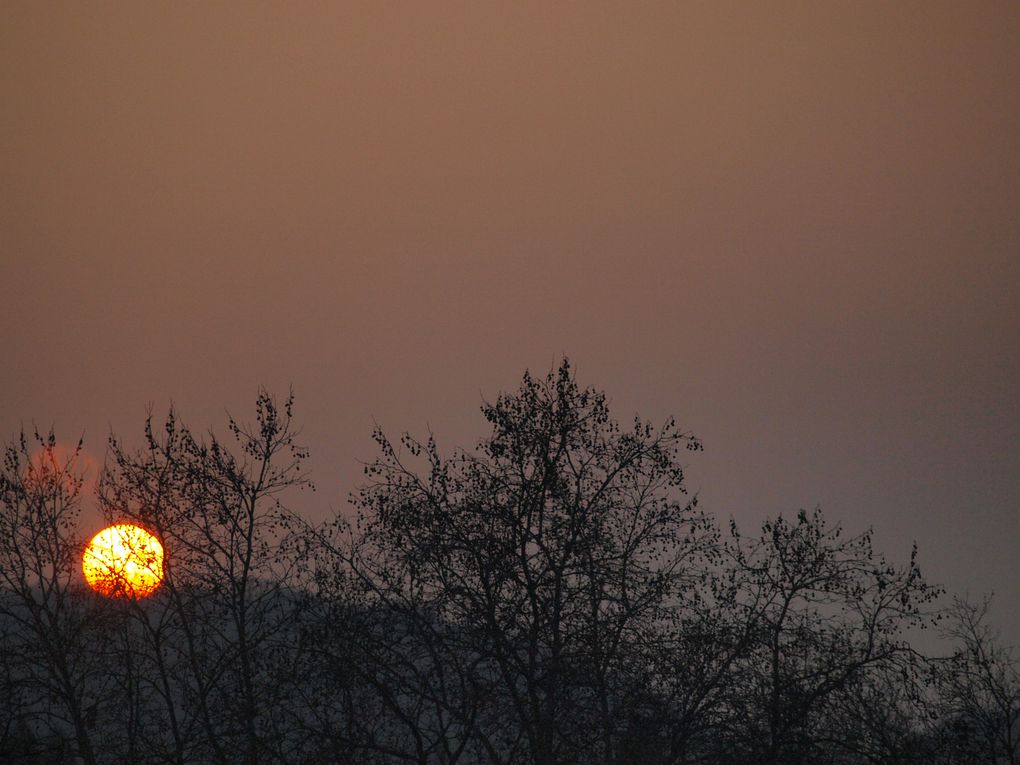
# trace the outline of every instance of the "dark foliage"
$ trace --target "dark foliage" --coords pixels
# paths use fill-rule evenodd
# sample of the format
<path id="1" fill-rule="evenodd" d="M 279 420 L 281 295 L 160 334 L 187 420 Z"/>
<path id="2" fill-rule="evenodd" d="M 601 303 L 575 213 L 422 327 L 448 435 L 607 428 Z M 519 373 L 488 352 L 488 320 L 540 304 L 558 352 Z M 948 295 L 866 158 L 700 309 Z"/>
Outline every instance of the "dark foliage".
<path id="1" fill-rule="evenodd" d="M 0 761 L 16 763 L 409 763 L 513 765 L 739 763 L 908 764 L 1015 763 L 1020 755 L 1020 678 L 1015 658 L 987 625 L 987 602 L 937 605 L 941 590 L 923 580 L 916 550 L 897 565 L 872 548 L 871 532 L 848 534 L 816 510 L 770 520 L 748 538 L 731 523 L 725 533 L 685 490 L 683 462 L 702 445 L 673 422 L 616 424 L 600 391 L 580 388 L 566 361 L 559 369 L 481 407 L 492 432 L 472 449 L 443 453 L 435 438 L 374 436 L 380 449 L 353 501 L 357 514 L 314 528 L 286 507 L 288 493 L 307 487 L 289 398 L 281 405 L 262 392 L 252 427 L 229 420 L 230 438 L 197 437 L 171 412 L 162 426 L 146 421 L 143 448 L 131 451 L 114 437 L 94 496 L 110 522 L 132 521 L 157 533 L 167 553 L 164 583 L 151 598 L 104 598 L 86 589 L 81 576 L 81 506 L 86 487 L 76 451 L 62 452 L 53 436 L 19 436 L 7 449 L 0 477 Z M 949 656 L 923 656 L 910 637 L 935 624 L 957 649 Z"/>

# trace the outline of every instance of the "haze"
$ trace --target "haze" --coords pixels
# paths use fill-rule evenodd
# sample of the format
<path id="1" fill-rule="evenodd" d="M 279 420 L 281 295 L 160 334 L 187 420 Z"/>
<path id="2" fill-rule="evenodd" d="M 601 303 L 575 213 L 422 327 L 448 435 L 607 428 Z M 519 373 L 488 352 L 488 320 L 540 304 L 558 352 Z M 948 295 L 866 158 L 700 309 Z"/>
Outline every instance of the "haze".
<path id="1" fill-rule="evenodd" d="M 434 430 L 443 446 L 469 446 L 486 432 L 477 405 L 517 386 L 525 367 L 542 374 L 568 355 L 583 382 L 607 390 L 617 418 L 675 416 L 704 440 L 707 451 L 690 457 L 689 481 L 705 508 L 750 530 L 766 515 L 818 505 L 853 531 L 874 524 L 879 548 L 902 560 L 916 538 L 925 574 L 957 591 L 996 591 L 994 617 L 1015 643 L 1020 635 L 1020 457 L 1020 3 L 1006 2 L 550 4 L 6 4 L 0 38 L 0 247 L 1 431 L 6 438 L 33 422 L 72 442 L 81 434 L 100 463 L 109 429 L 137 441 L 149 402 L 160 417 L 172 400 L 195 430 L 224 426 L 224 407 L 244 419 L 261 384 L 282 394 L 292 383 L 319 493 L 301 501 L 312 516 L 342 510 L 373 450 L 373 419 L 389 432 Z"/>

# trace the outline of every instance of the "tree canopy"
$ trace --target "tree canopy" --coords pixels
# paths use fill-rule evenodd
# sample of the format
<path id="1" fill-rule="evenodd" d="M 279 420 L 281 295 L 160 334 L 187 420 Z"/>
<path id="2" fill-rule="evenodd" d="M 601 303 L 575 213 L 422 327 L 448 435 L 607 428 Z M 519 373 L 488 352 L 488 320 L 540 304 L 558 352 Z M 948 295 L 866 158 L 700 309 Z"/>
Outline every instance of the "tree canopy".
<path id="1" fill-rule="evenodd" d="M 0 485 L 0 760 L 10 762 L 321 763 L 545 765 L 655 763 L 1014 763 L 1020 753 L 1018 668 L 1013 655 L 987 624 L 987 603 L 942 602 L 942 589 L 923 578 L 916 547 L 899 561 L 874 550 L 871 530 L 846 531 L 817 509 L 771 518 L 752 535 L 704 511 L 685 485 L 685 459 L 695 459 L 703 444 L 674 421 L 617 423 L 601 390 L 580 386 L 568 361 L 540 378 L 526 373 L 518 389 L 481 405 L 490 432 L 471 449 L 443 450 L 437 437 L 374 433 L 378 451 L 346 511 L 314 525 L 288 508 L 293 493 L 307 487 L 292 400 L 259 393 L 253 426 L 228 420 L 228 437 L 197 437 L 172 410 L 162 424 L 148 418 L 139 449 L 113 436 L 95 495 L 109 523 L 131 521 L 158 535 L 166 551 L 164 581 L 151 597 L 102 597 L 81 578 L 83 477 L 74 452 L 59 452 L 54 435 L 20 435 L 7 446 Z M 912 640 L 918 629 L 939 628 L 957 648 L 947 655 L 926 655 Z"/>

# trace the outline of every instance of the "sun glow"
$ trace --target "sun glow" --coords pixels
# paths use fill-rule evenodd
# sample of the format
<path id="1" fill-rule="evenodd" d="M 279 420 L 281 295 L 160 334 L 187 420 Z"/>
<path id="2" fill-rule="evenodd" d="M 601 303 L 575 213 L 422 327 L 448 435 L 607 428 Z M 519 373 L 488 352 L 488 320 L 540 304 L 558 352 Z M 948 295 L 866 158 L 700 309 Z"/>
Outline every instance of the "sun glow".
<path id="1" fill-rule="evenodd" d="M 118 524 L 104 529 L 94 536 L 83 554 L 83 570 L 85 578 L 90 587 L 101 594 L 110 597 L 144 597 L 153 593 L 162 581 L 164 552 L 161 544 L 156 537 L 144 529 L 130 524 Z"/>

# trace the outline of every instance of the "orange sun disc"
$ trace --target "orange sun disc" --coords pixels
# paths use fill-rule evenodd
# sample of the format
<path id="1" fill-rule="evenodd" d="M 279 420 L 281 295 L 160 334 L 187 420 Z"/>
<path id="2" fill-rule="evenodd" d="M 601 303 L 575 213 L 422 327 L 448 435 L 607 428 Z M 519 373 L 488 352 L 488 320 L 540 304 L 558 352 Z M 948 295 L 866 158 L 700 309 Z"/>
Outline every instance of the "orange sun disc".
<path id="1" fill-rule="evenodd" d="M 158 539 L 143 528 L 129 524 L 118 524 L 104 529 L 94 536 L 83 554 L 83 568 L 85 579 L 92 589 L 103 595 L 111 597 L 144 597 L 153 593 L 162 581 L 164 550 Z"/>

